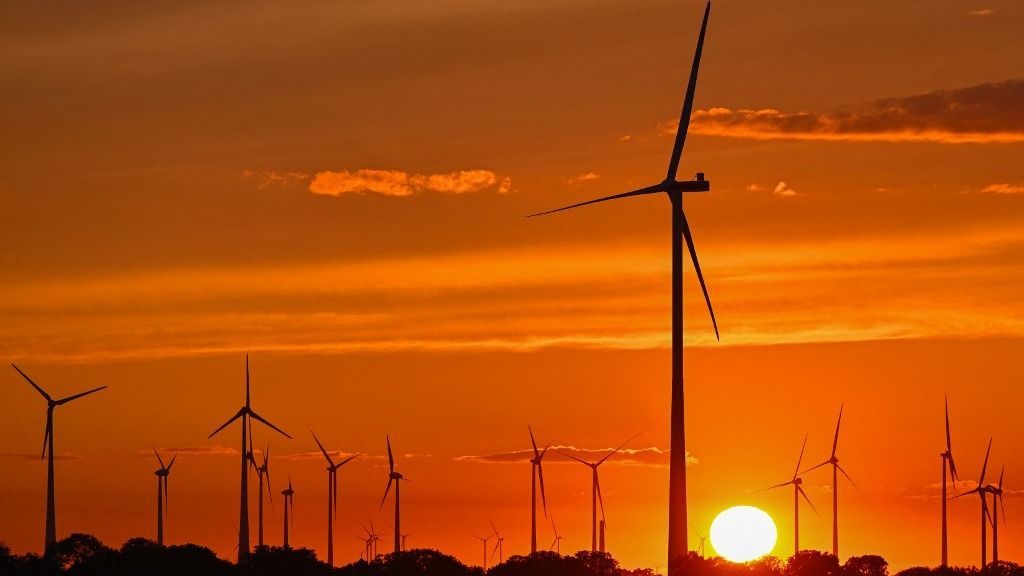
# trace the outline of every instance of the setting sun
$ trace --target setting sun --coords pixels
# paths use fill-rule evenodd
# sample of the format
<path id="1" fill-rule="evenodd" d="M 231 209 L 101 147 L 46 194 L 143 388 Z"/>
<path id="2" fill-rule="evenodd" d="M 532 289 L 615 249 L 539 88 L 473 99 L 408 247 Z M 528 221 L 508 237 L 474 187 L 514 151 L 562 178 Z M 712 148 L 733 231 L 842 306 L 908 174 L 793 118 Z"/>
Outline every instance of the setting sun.
<path id="1" fill-rule="evenodd" d="M 770 553 L 775 545 L 777 537 L 776 527 L 771 517 L 765 511 L 749 506 L 734 506 L 718 514 L 711 526 L 710 536 L 713 547 L 720 555 L 733 562 L 745 562 L 753 560 Z"/>

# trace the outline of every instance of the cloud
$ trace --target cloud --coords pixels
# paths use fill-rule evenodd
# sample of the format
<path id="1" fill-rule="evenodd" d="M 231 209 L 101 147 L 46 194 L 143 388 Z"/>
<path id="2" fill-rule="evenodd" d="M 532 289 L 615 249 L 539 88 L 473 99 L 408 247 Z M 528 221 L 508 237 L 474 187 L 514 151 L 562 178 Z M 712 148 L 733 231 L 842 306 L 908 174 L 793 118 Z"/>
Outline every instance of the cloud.
<path id="1" fill-rule="evenodd" d="M 592 171 L 567 179 L 567 184 L 576 186 L 588 182 L 595 181 L 600 179 L 600 174 Z"/>
<path id="2" fill-rule="evenodd" d="M 798 193 L 794 190 L 785 182 L 779 181 L 775 188 L 773 190 L 773 194 L 784 197 L 789 197 L 796 196 Z"/>
<path id="3" fill-rule="evenodd" d="M 690 131 L 698 134 L 762 140 L 779 139 L 804 140 L 961 143 L 1005 143 L 1024 142 L 1024 108 L 1019 105 L 1024 99 L 1024 78 L 951 90 L 940 90 L 907 97 L 888 98 L 837 112 L 802 112 L 788 113 L 773 109 L 733 109 L 720 107 L 695 111 Z"/>
<path id="4" fill-rule="evenodd" d="M 243 177 L 248 178 L 257 179 L 259 189 L 265 189 L 272 185 L 286 185 L 295 182 L 304 181 L 309 179 L 309 174 L 302 172 L 294 171 L 284 172 L 243 170 Z"/>
<path id="5" fill-rule="evenodd" d="M 195 446 L 173 447 L 158 447 L 156 449 L 165 460 L 177 454 L 184 454 L 198 456 L 220 456 L 239 455 L 239 450 L 231 447 L 219 445 L 211 446 Z M 153 457 L 153 449 L 141 449 L 135 453 L 141 457 Z"/>
<path id="6" fill-rule="evenodd" d="M 41 453 L 17 452 L 0 452 L 0 460 L 38 461 L 41 461 Z M 59 461 L 64 461 L 79 460 L 83 456 L 67 452 L 54 452 L 54 460 Z"/>
<path id="7" fill-rule="evenodd" d="M 282 456 L 282 458 L 293 461 L 316 460 L 323 460 L 323 453 L 318 450 L 309 452 L 295 453 Z M 357 458 L 353 461 L 371 457 L 365 454 L 348 452 L 337 450 L 328 450 L 327 452 L 336 463 L 351 457 L 358 454 L 361 458 Z"/>
<path id="8" fill-rule="evenodd" d="M 511 188 L 511 180 L 507 177 L 502 177 L 489 170 L 464 170 L 440 174 L 412 174 L 402 171 L 361 169 L 353 171 L 321 171 L 316 174 L 309 186 L 309 190 L 315 194 L 335 196 L 354 193 L 373 193 L 388 196 L 402 197 L 424 192 L 431 192 L 447 194 L 462 194 L 479 192 L 489 189 L 494 189 L 501 194 L 509 192 Z"/>
<path id="9" fill-rule="evenodd" d="M 979 9 L 975 9 L 968 12 L 969 15 L 982 17 L 994 15 L 995 10 L 991 8 L 981 8 Z"/>
<path id="10" fill-rule="evenodd" d="M 668 466 L 670 450 L 653 447 L 637 449 L 623 449 L 608 461 L 609 464 L 614 463 L 627 465 L 654 466 Z M 545 457 L 545 462 L 573 462 L 565 453 L 587 461 L 596 461 L 606 456 L 614 448 L 594 449 L 587 449 L 562 445 L 552 445 Z M 529 449 L 481 455 L 471 455 L 459 456 L 453 459 L 459 462 L 484 463 L 517 463 L 528 462 L 533 456 L 533 451 Z M 688 452 L 687 457 L 687 465 L 695 464 L 699 461 Z"/>
<path id="11" fill-rule="evenodd" d="M 1005 195 L 1024 194 L 1024 184 L 995 183 L 987 186 L 980 191 L 981 193 Z"/>

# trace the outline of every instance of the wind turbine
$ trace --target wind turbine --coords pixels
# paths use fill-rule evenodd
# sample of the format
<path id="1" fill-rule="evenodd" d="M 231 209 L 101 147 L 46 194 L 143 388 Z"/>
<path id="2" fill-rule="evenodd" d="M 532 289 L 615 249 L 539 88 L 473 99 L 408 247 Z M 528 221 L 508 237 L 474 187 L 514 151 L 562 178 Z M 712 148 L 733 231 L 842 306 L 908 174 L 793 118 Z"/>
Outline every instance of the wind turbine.
<path id="1" fill-rule="evenodd" d="M 26 374 L 15 365 L 11 364 L 14 369 L 39 392 L 48 403 L 45 430 L 41 458 L 47 458 L 47 495 L 44 555 L 49 553 L 50 548 L 56 541 L 54 457 L 54 441 L 53 418 L 55 408 L 63 405 L 106 388 L 108 386 L 103 386 L 55 400 Z"/>
<path id="2" fill-rule="evenodd" d="M 491 553 L 492 560 L 495 553 L 497 551 L 499 559 L 498 564 L 503 563 L 503 543 L 505 539 L 503 536 L 501 536 L 492 520 L 491 524 L 494 535 L 496 542 L 495 546 Z"/>
<path id="3" fill-rule="evenodd" d="M 407 550 L 406 545 L 407 538 L 418 533 L 419 532 L 412 532 L 408 533 L 405 533 L 401 535 L 401 548 L 403 552 Z"/>
<path id="4" fill-rule="evenodd" d="M 589 462 L 565 452 L 559 451 L 562 455 L 567 457 L 591 468 L 592 474 L 592 553 L 596 553 L 598 549 L 598 529 L 597 516 L 598 504 L 600 501 L 601 516 L 603 521 L 605 516 L 602 496 L 599 482 L 598 471 L 599 466 L 621 450 L 624 446 L 637 437 L 638 433 L 623 443 L 596 462 Z"/>
<path id="5" fill-rule="evenodd" d="M 941 566 L 946 567 L 948 563 L 947 498 L 947 466 L 954 485 L 958 478 L 951 447 L 951 439 L 949 419 L 948 400 L 948 395 L 945 399 L 945 422 L 946 450 L 940 455 L 942 459 L 942 514 L 941 525 L 942 529 L 941 542 Z"/>
<path id="6" fill-rule="evenodd" d="M 317 444 L 328 463 L 328 505 L 327 512 L 328 528 L 327 532 L 328 546 L 328 562 L 329 566 L 333 567 L 334 551 L 333 527 L 337 508 L 337 471 L 340 467 L 349 462 L 358 456 L 358 454 L 353 455 L 342 461 L 335 463 L 315 434 L 311 432 Z"/>
<path id="7" fill-rule="evenodd" d="M 837 450 L 840 426 L 843 412 L 843 405 L 841 405 L 837 422 L 832 450 L 830 458 L 821 463 L 814 466 L 805 471 L 805 473 L 827 465 L 833 466 L 833 484 L 832 488 L 833 504 L 833 541 L 832 554 L 838 559 L 839 538 L 838 535 L 838 480 L 837 472 L 841 472 L 852 485 L 859 490 L 853 480 L 839 464 L 839 460 L 836 455 Z"/>
<path id="8" fill-rule="evenodd" d="M 595 199 L 532 215 L 536 216 L 615 199 L 652 194 L 665 193 L 670 200 L 672 213 L 672 352 L 670 456 L 668 555 L 668 576 L 676 576 L 681 573 L 688 550 L 688 535 L 686 481 L 686 465 L 683 366 L 683 301 L 682 278 L 683 243 L 684 237 L 709 311 L 717 339 L 718 329 L 707 288 L 701 271 L 690 228 L 683 209 L 683 194 L 689 192 L 705 192 L 710 190 L 710 184 L 699 171 L 694 180 L 680 182 L 676 178 L 691 115 L 699 67 L 710 8 L 710 0 L 705 9 L 674 144 L 666 176 L 661 183 L 627 192 Z"/>
<path id="9" fill-rule="evenodd" d="M 262 464 L 258 464 L 255 460 L 252 439 L 252 430 L 250 427 L 249 432 L 250 441 L 249 456 L 250 464 L 256 472 L 258 476 L 258 491 L 259 495 L 258 502 L 258 546 L 264 546 L 264 507 L 263 503 L 264 485 L 264 477 L 266 477 L 266 492 L 272 504 L 272 493 L 270 485 L 269 462 L 269 442 L 263 453 Z"/>
<path id="10" fill-rule="evenodd" d="M 172 458 L 169 464 L 165 465 L 159 454 L 154 447 L 154 452 L 161 467 L 154 472 L 158 479 L 157 500 L 157 544 L 162 546 L 164 542 L 164 514 L 167 509 L 169 500 L 168 493 L 169 474 L 176 459 L 176 453 Z"/>
<path id="11" fill-rule="evenodd" d="M 538 478 L 539 477 L 540 488 L 543 506 L 544 516 L 547 517 L 546 504 L 546 499 L 544 486 L 542 462 L 550 445 L 544 447 L 543 451 L 539 450 L 532 431 L 532 428 L 528 427 L 533 450 L 534 456 L 530 461 L 532 466 L 531 469 L 531 554 L 537 553 L 537 530 L 536 497 Z"/>
<path id="12" fill-rule="evenodd" d="M 402 474 L 395 471 L 395 465 L 390 442 L 389 436 L 387 436 L 387 446 L 390 472 L 386 489 L 379 508 L 382 509 L 393 482 L 395 487 L 395 514 L 394 537 L 394 550 L 396 553 L 401 551 L 400 512 L 400 482 L 407 479 Z"/>
<path id="13" fill-rule="evenodd" d="M 807 441 L 807 434 L 804 439 L 798 460 L 793 476 L 790 480 L 770 487 L 766 490 L 783 487 L 789 485 L 794 486 L 794 555 L 800 551 L 799 542 L 799 499 L 801 495 L 816 513 L 816 509 L 811 502 L 802 487 L 802 478 L 799 477 L 800 466 L 806 445 Z"/>
<path id="14" fill-rule="evenodd" d="M 558 532 L 553 517 L 551 520 L 552 527 L 555 537 L 549 549 L 549 550 L 556 550 L 556 552 L 560 557 L 560 543 L 563 538 Z"/>
<path id="15" fill-rule="evenodd" d="M 490 539 L 494 537 L 493 534 L 484 537 L 473 535 L 473 537 L 481 541 L 483 549 L 483 570 L 486 574 L 487 568 L 488 553 L 487 550 L 487 544 Z"/>
<path id="16" fill-rule="evenodd" d="M 695 528 L 692 529 L 698 538 L 699 542 L 696 552 L 702 559 L 705 555 L 705 544 L 707 537 L 700 532 Z"/>
<path id="17" fill-rule="evenodd" d="M 248 496 L 248 466 L 250 465 L 247 447 L 249 420 L 254 419 L 286 437 L 291 440 L 291 436 L 259 415 L 251 409 L 250 377 L 248 355 L 246 355 L 246 393 L 245 404 L 226 422 L 210 434 L 208 438 L 213 437 L 236 420 L 241 418 L 241 469 L 240 492 L 240 503 L 238 558 L 240 564 L 248 557 L 250 552 L 249 541 Z"/>
<path id="18" fill-rule="evenodd" d="M 987 526 L 991 520 L 990 514 L 988 510 L 987 499 L 987 490 L 984 484 L 988 461 L 992 444 L 992 439 L 990 438 L 978 483 L 974 489 L 958 494 L 955 498 L 974 493 L 979 495 L 981 507 L 981 562 L 980 569 L 984 570 L 987 566 Z"/>
<path id="19" fill-rule="evenodd" d="M 288 488 L 284 489 L 281 493 L 284 499 L 284 532 L 283 545 L 285 549 L 289 549 L 289 512 L 291 512 L 291 522 L 294 523 L 293 498 L 294 492 L 291 480 L 289 477 Z"/>
<path id="20" fill-rule="evenodd" d="M 1002 507 L 1003 515 L 1003 520 L 1005 524 L 1005 507 L 1003 503 L 1003 491 L 1002 487 L 1005 469 L 1005 466 L 1001 468 L 998 485 L 990 485 L 986 487 L 987 492 L 993 495 L 992 514 L 993 542 L 992 549 L 993 553 L 992 556 L 993 564 L 998 564 L 999 560 L 998 545 L 998 527 L 999 511 Z"/>

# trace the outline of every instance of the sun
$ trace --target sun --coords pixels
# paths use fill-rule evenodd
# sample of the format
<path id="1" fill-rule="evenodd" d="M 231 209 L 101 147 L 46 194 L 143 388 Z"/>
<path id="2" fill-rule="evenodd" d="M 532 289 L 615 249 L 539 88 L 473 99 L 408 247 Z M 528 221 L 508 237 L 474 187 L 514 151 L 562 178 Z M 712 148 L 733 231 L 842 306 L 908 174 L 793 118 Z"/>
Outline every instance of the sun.
<path id="1" fill-rule="evenodd" d="M 750 506 L 734 506 L 719 513 L 711 524 L 710 539 L 715 550 L 726 559 L 733 562 L 748 562 L 770 553 L 774 547 L 777 539 L 777 530 L 772 518 L 763 510 Z"/>

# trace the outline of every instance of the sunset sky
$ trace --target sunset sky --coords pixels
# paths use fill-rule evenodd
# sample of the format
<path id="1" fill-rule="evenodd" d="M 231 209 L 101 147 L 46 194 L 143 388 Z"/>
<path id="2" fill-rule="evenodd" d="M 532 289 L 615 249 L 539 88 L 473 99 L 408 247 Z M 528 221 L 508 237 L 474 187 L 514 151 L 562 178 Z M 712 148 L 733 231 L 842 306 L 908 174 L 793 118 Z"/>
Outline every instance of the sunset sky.
<path id="1" fill-rule="evenodd" d="M 325 553 L 326 471 L 309 431 L 339 452 L 365 454 L 340 472 L 335 554 L 343 563 L 359 558 L 361 522 L 391 527 L 391 504 L 377 511 L 386 482 L 385 435 L 390 433 L 404 484 L 402 525 L 412 546 L 435 547 L 476 564 L 490 520 L 507 536 L 505 555 L 529 550 L 529 435 L 584 456 L 641 433 L 625 454 L 601 468 L 610 550 L 627 567 L 665 567 L 668 479 L 670 216 L 667 199 L 650 196 L 529 220 L 529 213 L 661 181 L 666 167 L 704 2 L 573 0 L 352 1 L 348 2 L 9 4 L 0 8 L 0 457 L 0 539 L 20 553 L 42 548 L 46 470 L 39 458 L 46 404 L 7 364 L 16 363 L 56 397 L 107 384 L 101 393 L 56 410 L 58 536 L 87 531 L 116 547 L 131 536 L 155 537 L 154 448 L 180 455 L 171 477 L 167 541 L 201 543 L 230 558 L 237 538 L 238 429 L 205 439 L 244 402 L 244 355 L 251 357 L 254 408 L 294 437 L 290 442 L 257 426 L 256 445 L 270 441 L 274 507 L 266 522 L 270 544 L 281 543 L 281 491 L 290 476 L 296 489 L 293 543 Z M 722 334 L 717 343 L 689 262 L 686 266 L 686 374 L 690 520 L 703 533 L 719 510 L 738 503 L 760 506 L 776 519 L 781 556 L 792 552 L 791 491 L 760 489 L 789 479 L 805 432 L 808 465 L 827 459 L 839 404 L 846 403 L 838 456 L 861 490 L 840 483 L 841 556 L 878 553 L 896 568 L 938 563 L 943 394 L 949 393 L 955 459 L 966 489 L 974 487 L 989 436 L 994 438 L 989 480 L 1005 465 L 1008 523 L 1000 528 L 1001 557 L 1024 562 L 1024 462 L 1019 361 L 1024 354 L 1024 72 L 1024 7 L 1016 0 L 857 1 L 716 0 L 711 12 L 693 118 L 679 176 L 705 171 L 713 191 L 687 197 L 687 210 Z M 564 538 L 562 551 L 590 548 L 589 470 L 554 455 L 545 464 L 549 510 Z M 830 474 L 824 468 L 805 475 L 805 487 L 821 516 L 803 508 L 801 544 L 823 550 L 831 544 Z M 950 503 L 950 561 L 978 563 L 978 502 L 973 496 Z M 545 522 L 538 537 L 545 548 L 554 537 Z"/>

